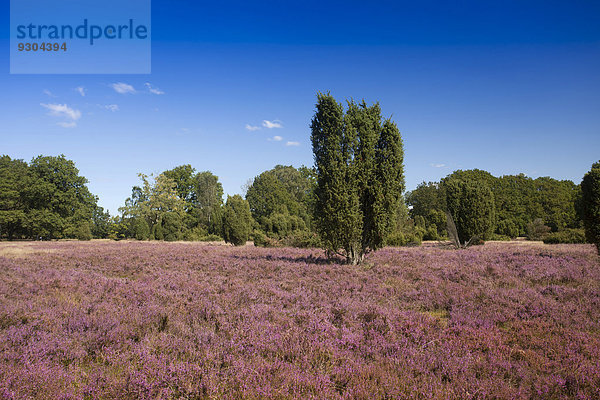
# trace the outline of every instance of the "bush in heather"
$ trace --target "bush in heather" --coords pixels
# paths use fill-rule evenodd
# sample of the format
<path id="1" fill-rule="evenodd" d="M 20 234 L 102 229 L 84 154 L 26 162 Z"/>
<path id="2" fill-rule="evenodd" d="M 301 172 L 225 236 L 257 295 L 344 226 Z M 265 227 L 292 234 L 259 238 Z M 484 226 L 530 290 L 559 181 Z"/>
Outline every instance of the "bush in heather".
<path id="1" fill-rule="evenodd" d="M 226 242 L 233 244 L 236 246 L 244 245 L 248 239 L 249 239 L 253 221 L 248 202 L 238 195 L 228 196 L 223 215 L 223 237 Z"/>
<path id="2" fill-rule="evenodd" d="M 148 240 L 150 235 L 150 229 L 145 219 L 141 217 L 134 217 L 131 221 L 131 233 L 134 238 L 138 240 Z"/>
<path id="3" fill-rule="evenodd" d="M 584 229 L 564 229 L 564 230 L 547 234 L 543 239 L 543 242 L 547 244 L 579 244 L 586 243 L 586 237 Z"/>
<path id="4" fill-rule="evenodd" d="M 600 253 L 600 161 L 593 164 L 591 169 L 584 177 L 581 183 L 581 207 L 582 215 L 586 236 L 588 241 L 596 245 L 599 255 Z"/>
<path id="5" fill-rule="evenodd" d="M 496 233 L 502 236 L 506 236 L 510 238 L 516 238 L 519 234 L 519 228 L 513 220 L 509 219 L 505 219 L 498 222 L 496 230 Z"/>
<path id="6" fill-rule="evenodd" d="M 510 241 L 512 240 L 510 236 L 494 233 L 490 236 L 489 240 L 496 241 Z"/>
<path id="7" fill-rule="evenodd" d="M 184 236 L 185 232 L 185 226 L 182 221 L 182 217 L 177 213 L 172 212 L 168 212 L 163 215 L 162 220 L 162 229 L 165 242 L 166 241 L 174 241 L 181 240 Z"/>
<path id="8" fill-rule="evenodd" d="M 532 222 L 528 223 L 527 228 L 527 238 L 530 240 L 538 240 L 536 241 L 542 240 L 550 233 L 551 229 L 549 226 L 545 225 L 543 220 L 540 218 L 535 218 Z"/>
<path id="9" fill-rule="evenodd" d="M 89 223 L 86 222 L 80 223 L 75 231 L 75 236 L 78 240 L 83 241 L 88 241 L 92 239 L 92 235 Z"/>
<path id="10" fill-rule="evenodd" d="M 452 217 L 456 226 L 457 234 L 461 244 L 466 243 L 475 238 L 482 240 L 488 240 L 495 228 L 495 207 L 493 194 L 489 187 L 484 183 L 473 180 L 465 180 L 458 178 L 446 178 L 443 182 L 443 187 L 446 194 L 446 200 L 447 210 Z"/>

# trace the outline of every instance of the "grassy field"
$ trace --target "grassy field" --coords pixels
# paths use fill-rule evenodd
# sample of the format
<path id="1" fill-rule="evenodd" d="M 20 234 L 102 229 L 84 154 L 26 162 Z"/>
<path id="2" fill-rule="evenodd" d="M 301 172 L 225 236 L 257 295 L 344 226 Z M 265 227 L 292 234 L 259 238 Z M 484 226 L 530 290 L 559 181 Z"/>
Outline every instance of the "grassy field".
<path id="1" fill-rule="evenodd" d="M 320 250 L 242 248 L 192 243 L 104 242 L 66 242 L 0 243 L 0 398 L 5 399 L 465 399 L 600 399 L 600 263 L 592 245 L 558 245 L 495 243 L 455 252 L 430 245 L 416 248 L 386 248 L 368 257 L 365 265 L 354 267 L 327 262 Z"/>

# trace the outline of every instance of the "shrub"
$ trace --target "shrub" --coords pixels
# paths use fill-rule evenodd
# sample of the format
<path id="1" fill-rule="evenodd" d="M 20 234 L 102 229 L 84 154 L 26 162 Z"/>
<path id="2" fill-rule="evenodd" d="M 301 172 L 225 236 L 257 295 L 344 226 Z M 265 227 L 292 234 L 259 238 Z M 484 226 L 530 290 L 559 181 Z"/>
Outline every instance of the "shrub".
<path id="1" fill-rule="evenodd" d="M 183 228 L 184 227 L 181 216 L 175 212 L 165 212 L 162 218 L 162 230 L 165 241 L 175 241 L 180 240 L 184 237 Z"/>
<path id="2" fill-rule="evenodd" d="M 387 246 L 397 247 L 411 245 L 420 245 L 422 242 L 422 236 L 416 231 L 412 232 L 404 233 L 400 231 L 395 231 L 387 237 L 386 242 Z"/>
<path id="3" fill-rule="evenodd" d="M 282 239 L 283 244 L 287 246 L 302 248 L 318 248 L 322 246 L 321 241 L 319 237 L 316 233 L 304 230 L 299 230 L 286 237 Z"/>
<path id="4" fill-rule="evenodd" d="M 140 217 L 137 217 L 132 220 L 131 226 L 132 236 L 138 240 L 148 240 L 150 233 L 150 229 L 145 219 Z"/>
<path id="5" fill-rule="evenodd" d="M 190 241 L 201 241 L 205 242 L 212 241 L 219 241 L 223 240 L 222 237 L 217 235 L 208 233 L 207 229 L 199 225 L 186 231 L 183 237 L 183 240 Z"/>
<path id="6" fill-rule="evenodd" d="M 223 223 L 223 230 L 224 238 L 227 243 L 231 243 L 236 246 L 244 245 L 249 237 L 253 219 L 252 218 L 248 202 L 238 195 L 228 196 L 226 205 L 224 210 Z"/>
<path id="7" fill-rule="evenodd" d="M 263 232 L 255 230 L 253 233 L 253 241 L 255 246 L 258 247 L 273 247 L 271 239 L 266 236 Z"/>
<path id="8" fill-rule="evenodd" d="M 429 226 L 425 231 L 422 239 L 425 240 L 438 240 L 439 238 L 437 228 L 436 226 Z"/>
<path id="9" fill-rule="evenodd" d="M 76 230 L 75 234 L 77 239 L 83 241 L 87 241 L 92 239 L 92 235 L 89 223 L 85 222 L 79 225 Z"/>
<path id="10" fill-rule="evenodd" d="M 541 218 L 537 218 L 533 221 L 527 225 L 527 232 L 528 232 L 527 236 L 529 240 L 542 240 L 550 232 L 551 228 L 545 225 Z"/>
<path id="11" fill-rule="evenodd" d="M 519 228 L 514 221 L 509 219 L 505 219 L 500 221 L 497 226 L 496 232 L 501 236 L 506 236 L 510 238 L 516 238 L 519 234 Z M 497 240 L 496 238 L 491 240 Z"/>
<path id="12" fill-rule="evenodd" d="M 547 244 L 569 244 L 586 243 L 586 238 L 585 233 L 583 229 L 565 229 L 565 230 L 548 234 L 544 237 L 543 242 Z"/>
<path id="13" fill-rule="evenodd" d="M 461 244 L 467 243 L 476 237 L 482 240 L 487 240 L 494 231 L 495 223 L 495 206 L 493 193 L 489 187 L 483 183 L 473 180 L 465 180 L 457 178 L 450 178 L 443 181 L 443 186 L 446 193 L 447 209 L 454 221 L 458 237 Z"/>
<path id="14" fill-rule="evenodd" d="M 224 239 L 220 236 L 215 234 L 208 234 L 204 236 L 203 236 L 198 239 L 198 241 L 208 242 L 213 241 L 220 241 Z"/>
<path id="15" fill-rule="evenodd" d="M 511 241 L 511 237 L 507 235 L 504 235 L 495 233 L 491 235 L 490 240 L 497 241 Z"/>
<path id="16" fill-rule="evenodd" d="M 387 236 L 386 245 L 388 246 L 392 246 L 397 247 L 402 246 L 406 244 L 406 239 L 403 233 L 399 231 L 396 231 Z"/>

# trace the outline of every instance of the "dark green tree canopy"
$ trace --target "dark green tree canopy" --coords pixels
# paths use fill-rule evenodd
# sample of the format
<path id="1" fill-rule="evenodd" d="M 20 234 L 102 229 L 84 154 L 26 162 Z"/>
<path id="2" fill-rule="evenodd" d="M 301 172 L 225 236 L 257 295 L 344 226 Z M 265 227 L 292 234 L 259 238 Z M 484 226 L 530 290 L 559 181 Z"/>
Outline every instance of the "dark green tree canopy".
<path id="1" fill-rule="evenodd" d="M 407 195 L 407 202 L 411 208 L 411 214 L 413 218 L 420 216 L 426 220 L 426 226 L 435 225 L 439 215 L 440 207 L 445 211 L 446 197 L 443 183 L 448 180 L 455 179 L 469 180 L 483 183 L 490 188 L 494 196 L 497 224 L 496 233 L 509 236 L 527 234 L 527 228 L 530 223 L 539 218 L 554 231 L 580 227 L 580 222 L 574 206 L 578 190 L 577 186 L 570 181 L 561 181 L 546 177 L 533 179 L 522 174 L 516 175 L 508 175 L 497 178 L 485 171 L 479 170 L 458 170 L 441 180 L 440 184 L 436 183 L 421 184 L 414 190 Z"/>
<path id="2" fill-rule="evenodd" d="M 311 137 L 315 162 L 317 185 L 315 189 L 315 222 L 326 248 L 329 252 L 343 255 L 349 263 L 358 264 L 366 253 L 382 247 L 386 236 L 393 225 L 397 208 L 404 188 L 402 140 L 396 125 L 389 119 L 383 121 L 379 104 L 369 106 L 364 102 L 358 103 L 349 100 L 347 110 L 329 94 L 318 94 L 316 109 L 311 126 L 312 133 Z"/>
<path id="3" fill-rule="evenodd" d="M 442 182 L 446 196 L 447 211 L 450 214 L 454 221 L 460 242 L 462 244 L 469 242 L 474 238 L 478 238 L 482 240 L 487 240 L 495 230 L 496 223 L 494 197 L 492 192 L 485 182 L 468 178 L 454 176 L 450 176 Z"/>
<path id="4" fill-rule="evenodd" d="M 582 217 L 587 241 L 596 245 L 599 255 L 600 253 L 600 161 L 593 164 L 591 169 L 584 177 L 581 183 L 581 207 Z"/>
<path id="5" fill-rule="evenodd" d="M 244 245 L 249 238 L 252 226 L 252 216 L 248 202 L 239 195 L 235 195 L 233 196 L 228 196 L 226 204 L 224 208 L 223 221 L 223 237 L 227 243 L 231 243 L 236 246 Z"/>
<path id="6" fill-rule="evenodd" d="M 123 223 L 129 228 L 125 230 L 125 236 L 141 239 L 174 240 L 203 240 L 222 235 L 222 220 L 223 188 L 217 177 L 209 171 L 199 172 L 189 165 L 182 165 L 166 171 L 155 177 L 154 182 L 150 182 L 147 176 L 140 174 L 142 185 L 133 187 L 131 196 L 125 201 L 125 206 L 120 209 L 123 215 Z"/>
<path id="7" fill-rule="evenodd" d="M 28 206 L 24 194 L 28 178 L 28 164 L 21 160 L 12 160 L 9 156 L 5 155 L 0 157 L 0 237 L 5 236 L 9 239 L 20 237 L 25 233 L 24 228 L 26 221 L 26 213 Z"/>
<path id="8" fill-rule="evenodd" d="M 40 156 L 33 159 L 29 165 L 20 160 L 12 160 L 7 156 L 0 157 L 0 235 L 9 238 L 42 238 L 46 239 L 63 238 L 87 238 L 97 205 L 97 198 L 88 191 L 86 179 L 80 175 L 73 161 L 66 159 L 64 155 L 56 156 Z"/>
<path id="9" fill-rule="evenodd" d="M 291 166 L 276 165 L 273 169 L 266 171 L 255 177 L 248 189 L 246 195 L 253 217 L 259 224 L 262 231 L 271 237 L 282 238 L 296 231 L 309 229 L 311 225 L 310 209 L 312 198 L 312 192 L 314 188 L 314 180 L 308 168 L 304 167 L 299 170 Z"/>

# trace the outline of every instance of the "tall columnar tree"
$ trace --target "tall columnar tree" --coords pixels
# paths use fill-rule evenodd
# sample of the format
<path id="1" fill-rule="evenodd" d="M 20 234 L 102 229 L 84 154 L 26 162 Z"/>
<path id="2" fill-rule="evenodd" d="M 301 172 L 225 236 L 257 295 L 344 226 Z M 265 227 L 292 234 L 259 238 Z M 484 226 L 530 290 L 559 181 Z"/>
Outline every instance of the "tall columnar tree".
<path id="1" fill-rule="evenodd" d="M 459 178 L 448 178 L 443 181 L 443 187 L 446 195 L 447 211 L 452 217 L 454 221 L 461 245 L 468 242 L 475 237 L 484 240 L 488 239 L 495 229 L 495 206 L 493 193 L 489 187 L 483 182 L 470 179 L 466 180 Z"/>
<path id="2" fill-rule="evenodd" d="M 343 255 L 348 263 L 359 264 L 366 254 L 383 246 L 386 237 L 393 225 L 396 212 L 404 187 L 402 142 L 397 126 L 389 119 L 383 121 L 379 104 L 368 106 L 365 102 L 357 103 L 349 100 L 347 110 L 329 94 L 319 94 L 311 127 L 312 133 L 311 137 L 315 162 L 317 182 L 314 194 L 314 213 L 316 225 L 328 253 Z"/>
<path id="3" fill-rule="evenodd" d="M 595 244 L 600 255 L 600 161 L 597 162 L 593 164 L 591 169 L 584 177 L 581 183 L 581 207 L 582 217 L 587 241 Z"/>
<path id="4" fill-rule="evenodd" d="M 228 196 L 226 204 L 224 208 L 223 221 L 223 237 L 227 243 L 231 243 L 236 246 L 244 245 L 249 238 L 253 221 L 248 202 L 239 195 L 232 196 Z"/>

